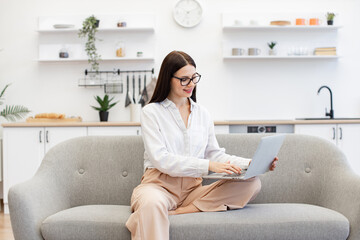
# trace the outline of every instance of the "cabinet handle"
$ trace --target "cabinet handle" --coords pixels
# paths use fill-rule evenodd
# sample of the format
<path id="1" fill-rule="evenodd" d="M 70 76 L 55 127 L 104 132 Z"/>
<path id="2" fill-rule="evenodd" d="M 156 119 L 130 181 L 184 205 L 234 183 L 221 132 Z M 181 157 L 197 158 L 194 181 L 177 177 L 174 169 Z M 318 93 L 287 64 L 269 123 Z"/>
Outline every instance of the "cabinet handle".
<path id="1" fill-rule="evenodd" d="M 137 135 L 139 135 L 139 130 L 137 130 Z"/>
<path id="2" fill-rule="evenodd" d="M 334 126 L 333 128 L 333 140 L 335 140 L 335 139 L 336 135 L 335 137 L 336 133 Z"/>
<path id="3" fill-rule="evenodd" d="M 342 129 L 340 126 L 339 130 L 340 128 L 340 140 L 342 140 L 343 136 Z"/>
<path id="4" fill-rule="evenodd" d="M 49 143 L 48 131 L 46 131 L 46 142 Z"/>
<path id="5" fill-rule="evenodd" d="M 39 142 L 42 143 L 42 131 L 39 131 Z"/>

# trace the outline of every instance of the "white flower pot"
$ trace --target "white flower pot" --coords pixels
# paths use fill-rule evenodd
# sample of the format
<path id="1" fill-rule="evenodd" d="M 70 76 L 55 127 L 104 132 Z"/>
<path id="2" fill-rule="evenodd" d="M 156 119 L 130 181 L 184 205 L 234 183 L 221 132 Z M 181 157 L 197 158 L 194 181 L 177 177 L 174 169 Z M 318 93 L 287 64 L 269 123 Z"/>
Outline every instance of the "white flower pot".
<path id="1" fill-rule="evenodd" d="M 274 49 L 269 49 L 269 55 L 273 56 L 277 55 L 277 51 Z"/>

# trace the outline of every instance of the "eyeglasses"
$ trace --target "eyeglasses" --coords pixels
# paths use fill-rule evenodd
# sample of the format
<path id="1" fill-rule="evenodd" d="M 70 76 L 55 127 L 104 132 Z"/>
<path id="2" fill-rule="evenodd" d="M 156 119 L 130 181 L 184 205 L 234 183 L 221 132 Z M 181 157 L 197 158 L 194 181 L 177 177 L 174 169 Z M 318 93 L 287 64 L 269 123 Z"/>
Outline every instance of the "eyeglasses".
<path id="1" fill-rule="evenodd" d="M 173 77 L 179 80 L 180 80 L 180 84 L 183 86 L 185 86 L 189 85 L 191 81 L 195 84 L 196 84 L 200 81 L 201 77 L 201 75 L 197 73 L 195 73 L 192 78 L 184 77 L 186 78 L 181 78 L 174 76 Z"/>

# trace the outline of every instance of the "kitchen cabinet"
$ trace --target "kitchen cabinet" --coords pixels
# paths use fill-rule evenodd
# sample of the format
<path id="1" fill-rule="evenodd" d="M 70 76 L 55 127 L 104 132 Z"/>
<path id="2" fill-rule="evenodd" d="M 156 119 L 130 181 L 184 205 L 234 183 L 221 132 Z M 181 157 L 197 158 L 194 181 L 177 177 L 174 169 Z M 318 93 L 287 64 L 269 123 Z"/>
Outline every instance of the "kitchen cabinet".
<path id="1" fill-rule="evenodd" d="M 141 127 L 139 126 L 122 126 L 120 127 L 88 127 L 88 135 L 91 136 L 117 136 L 136 135 L 141 135 Z"/>
<path id="2" fill-rule="evenodd" d="M 13 128 L 4 128 L 3 133 L 3 169 L 4 173 L 3 180 L 4 205 L 5 213 L 8 213 L 8 199 L 7 197 L 9 188 L 16 184 L 30 179 L 36 172 L 46 152 L 48 152 L 52 147 L 61 142 L 75 137 L 86 136 L 87 134 L 87 127 L 15 127 Z"/>
<path id="3" fill-rule="evenodd" d="M 88 135 L 91 136 L 114 136 L 118 135 L 122 136 L 129 135 L 141 135 L 141 126 L 119 126 L 115 127 L 88 127 Z M 229 125 L 215 125 L 214 129 L 216 134 L 228 134 L 229 132 Z"/>
<path id="4" fill-rule="evenodd" d="M 337 124 L 302 124 L 300 125 L 295 125 L 294 129 L 294 133 L 299 134 L 303 134 L 321 137 L 331 142 L 337 146 L 338 134 Z"/>
<path id="5" fill-rule="evenodd" d="M 61 142 L 65 141 L 69 139 L 78 137 L 85 136 L 87 135 L 87 131 L 86 127 L 45 127 L 44 130 L 44 154 L 47 152 L 54 146 Z"/>
<path id="6" fill-rule="evenodd" d="M 101 61 L 118 61 L 127 62 L 129 61 L 154 62 L 154 53 L 155 39 L 154 35 L 155 15 L 151 14 L 132 14 L 120 13 L 116 15 L 95 15 L 96 18 L 100 20 L 100 23 L 96 37 L 102 41 L 96 41 L 98 52 L 101 56 Z M 79 29 L 82 28 L 82 22 L 89 16 L 85 15 L 78 15 L 74 16 L 57 16 L 39 17 L 38 29 L 39 37 L 39 62 L 68 62 L 81 61 L 86 62 L 88 58 L 85 51 L 85 45 L 86 39 L 80 38 L 78 36 Z M 125 43 L 125 57 L 116 57 L 116 46 L 120 41 Z M 59 53 L 60 49 L 66 49 L 69 58 L 60 58 Z M 117 27 L 118 21 L 126 22 L 126 27 Z M 138 51 L 143 53 L 141 57 L 136 56 Z"/>
<path id="7" fill-rule="evenodd" d="M 360 174 L 360 124 L 303 124 L 299 125 L 295 125 L 294 129 L 296 134 L 302 134 L 311 135 L 323 138 L 331 142 L 339 147 L 345 154 L 351 166 L 356 173 Z"/>
<path id="8" fill-rule="evenodd" d="M 215 134 L 228 134 L 230 130 L 229 129 L 229 125 L 215 125 L 214 128 Z"/>
<path id="9" fill-rule="evenodd" d="M 328 26 L 326 25 L 325 13 L 278 13 L 242 12 L 240 13 L 223 13 L 223 60 L 279 60 L 283 59 L 288 60 L 294 60 L 298 59 L 307 60 L 317 59 L 315 60 L 338 59 L 339 55 L 324 55 L 318 56 L 313 54 L 314 49 L 320 47 L 337 47 L 337 37 L 338 31 L 342 26 L 338 25 Z M 295 19 L 300 17 L 305 18 L 316 17 L 322 20 L 322 25 L 312 26 L 308 25 L 300 26 L 295 25 Z M 280 26 L 270 25 L 270 21 L 281 19 L 290 21 L 292 25 Z M 277 42 L 275 48 L 277 51 L 277 55 L 269 55 L 267 43 L 273 41 Z M 247 52 L 249 48 L 256 48 L 260 49 L 260 54 L 255 56 L 249 56 Z M 245 51 L 243 55 L 232 56 L 232 48 L 241 48 Z"/>

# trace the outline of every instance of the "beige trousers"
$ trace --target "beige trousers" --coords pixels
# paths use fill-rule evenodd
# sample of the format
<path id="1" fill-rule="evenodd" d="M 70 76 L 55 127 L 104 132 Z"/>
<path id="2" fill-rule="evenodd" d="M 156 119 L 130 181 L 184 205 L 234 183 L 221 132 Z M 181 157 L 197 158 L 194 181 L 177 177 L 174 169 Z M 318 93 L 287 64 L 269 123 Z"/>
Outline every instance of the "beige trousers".
<path id="1" fill-rule="evenodd" d="M 131 207 L 133 212 L 127 221 L 126 225 L 131 233 L 132 240 L 169 240 L 169 227 L 168 210 L 174 210 L 179 207 L 185 207 L 191 204 L 195 206 L 199 211 L 225 211 L 228 209 L 237 209 L 242 208 L 250 201 L 254 199 L 261 189 L 261 183 L 258 176 L 247 180 L 220 180 L 208 185 L 202 186 L 202 178 L 180 177 L 172 177 L 154 168 L 151 169 L 147 169 L 142 178 L 141 184 L 134 189 L 131 200 Z"/>

